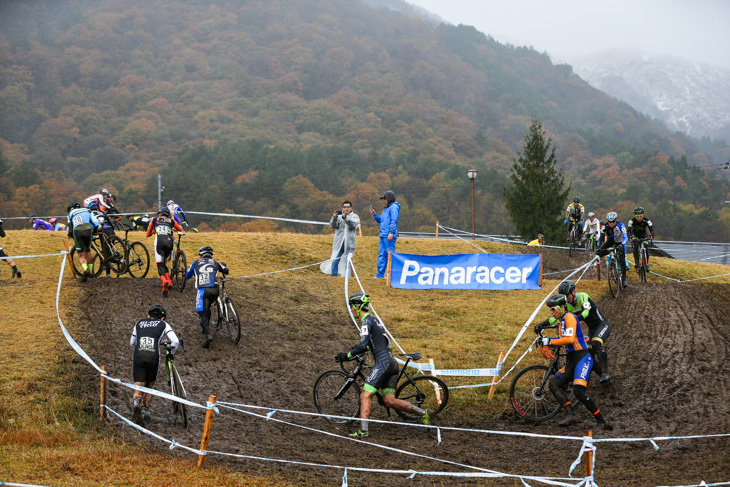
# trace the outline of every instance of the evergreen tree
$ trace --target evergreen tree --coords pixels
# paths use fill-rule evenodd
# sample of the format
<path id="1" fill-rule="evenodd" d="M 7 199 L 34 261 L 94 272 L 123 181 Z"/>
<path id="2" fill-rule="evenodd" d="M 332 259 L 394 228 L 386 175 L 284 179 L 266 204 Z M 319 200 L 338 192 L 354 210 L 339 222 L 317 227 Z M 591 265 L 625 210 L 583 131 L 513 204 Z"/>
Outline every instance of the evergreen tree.
<path id="1" fill-rule="evenodd" d="M 507 209 L 518 233 L 528 240 L 534 239 L 540 233 L 544 234 L 546 242 L 555 243 L 561 242 L 565 233 L 562 223 L 564 207 L 571 186 L 564 188 L 565 183 L 562 171 L 556 169 L 555 149 L 550 138 L 545 139 L 545 132 L 540 122 L 534 118 L 524 139 L 522 155 L 518 152 L 519 159 L 514 160 L 510 176 L 511 184 L 502 188 Z"/>

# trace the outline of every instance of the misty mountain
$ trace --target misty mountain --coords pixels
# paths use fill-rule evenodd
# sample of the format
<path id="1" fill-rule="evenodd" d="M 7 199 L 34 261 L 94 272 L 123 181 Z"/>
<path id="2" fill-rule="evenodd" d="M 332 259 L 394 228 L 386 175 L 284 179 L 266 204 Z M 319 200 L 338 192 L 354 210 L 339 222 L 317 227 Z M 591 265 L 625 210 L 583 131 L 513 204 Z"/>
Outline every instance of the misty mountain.
<path id="1" fill-rule="evenodd" d="M 576 60 L 571 63 L 578 74 L 593 86 L 629 104 L 635 108 L 663 122 L 671 131 L 680 131 L 695 137 L 730 140 L 730 70 L 691 62 L 678 57 L 666 56 L 650 56 L 637 50 L 617 49 L 600 53 L 596 55 Z"/>

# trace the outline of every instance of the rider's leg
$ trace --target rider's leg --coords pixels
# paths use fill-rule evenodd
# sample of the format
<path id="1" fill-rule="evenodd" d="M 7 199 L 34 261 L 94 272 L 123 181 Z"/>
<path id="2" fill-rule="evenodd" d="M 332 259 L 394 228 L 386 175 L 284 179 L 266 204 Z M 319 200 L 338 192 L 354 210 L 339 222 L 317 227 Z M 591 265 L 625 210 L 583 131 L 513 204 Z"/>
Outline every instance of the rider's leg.
<path id="1" fill-rule="evenodd" d="M 618 258 L 621 270 L 623 281 L 623 287 L 627 287 L 627 271 L 625 253 L 625 248 L 623 244 L 619 244 L 617 247 L 619 252 Z"/>
<path id="2" fill-rule="evenodd" d="M 377 391 L 372 391 L 373 388 L 366 383 L 360 397 L 360 414 L 361 422 L 360 431 L 364 433 L 368 432 L 369 423 L 368 419 L 370 418 L 372 406 L 372 395 Z"/>
<path id="3" fill-rule="evenodd" d="M 634 263 L 637 273 L 639 270 L 640 264 L 641 264 L 640 260 L 639 251 L 639 242 L 635 242 L 635 245 L 632 246 L 633 250 Z"/>
<path id="4" fill-rule="evenodd" d="M 592 356 L 594 360 L 593 370 L 598 374 L 602 381 L 606 381 L 608 377 L 607 356 L 605 349 L 603 349 L 603 340 L 597 337 L 590 340 L 588 345 Z"/>

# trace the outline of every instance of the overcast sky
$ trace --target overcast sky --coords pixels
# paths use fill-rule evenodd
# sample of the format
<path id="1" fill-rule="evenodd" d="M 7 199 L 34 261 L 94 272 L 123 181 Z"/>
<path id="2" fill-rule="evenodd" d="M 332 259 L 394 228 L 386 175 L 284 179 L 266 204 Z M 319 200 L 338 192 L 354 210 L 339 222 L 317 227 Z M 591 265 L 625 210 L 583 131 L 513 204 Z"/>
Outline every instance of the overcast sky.
<path id="1" fill-rule="evenodd" d="M 635 48 L 653 55 L 669 54 L 730 69 L 730 0 L 614 0 L 608 1 L 586 0 L 405 0 L 410 3 L 425 8 L 450 23 L 472 25 L 502 43 L 531 46 L 540 52 L 547 52 L 555 62 L 569 62 L 575 58 L 613 48 Z"/>

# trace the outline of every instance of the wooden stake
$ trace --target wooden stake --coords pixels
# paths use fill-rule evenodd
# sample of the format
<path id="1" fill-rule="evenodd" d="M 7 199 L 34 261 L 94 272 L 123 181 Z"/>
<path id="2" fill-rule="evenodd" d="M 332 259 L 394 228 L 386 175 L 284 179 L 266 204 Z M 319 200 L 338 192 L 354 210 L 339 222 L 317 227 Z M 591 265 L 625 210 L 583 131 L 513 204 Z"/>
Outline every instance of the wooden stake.
<path id="1" fill-rule="evenodd" d="M 386 270 L 386 280 L 387 286 L 391 287 L 391 275 L 392 255 L 392 251 L 388 251 L 388 260 Z"/>
<path id="2" fill-rule="evenodd" d="M 585 476 L 588 477 L 593 475 L 593 451 L 588 451 L 583 454 L 583 461 L 585 469 Z M 589 437 L 593 437 L 592 430 L 584 430 L 583 435 Z"/>
<path id="3" fill-rule="evenodd" d="M 601 261 L 599 260 L 596 266 L 597 278 L 598 281 L 602 280 L 601 279 Z"/>
<path id="4" fill-rule="evenodd" d="M 491 385 L 490 388 L 488 395 L 488 400 L 492 400 L 494 395 L 496 391 L 496 385 Z M 499 355 L 497 367 L 499 364 L 503 362 L 504 359 L 507 352 L 501 351 Z M 500 375 L 496 375 L 492 377 L 492 382 L 494 382 L 498 380 Z"/>
<path id="5" fill-rule="evenodd" d="M 206 415 L 204 426 L 203 434 L 201 439 L 201 443 L 200 450 L 205 452 L 207 449 L 210 437 L 212 422 L 215 412 L 212 408 L 207 410 Z M 206 455 L 199 455 L 197 465 L 198 468 L 200 468 L 205 464 Z M 210 395 L 208 400 L 213 406 L 216 401 L 216 395 Z"/>
<path id="6" fill-rule="evenodd" d="M 438 239 L 439 229 L 439 223 L 437 220 L 436 225 L 436 234 L 435 238 Z"/>
<path id="7" fill-rule="evenodd" d="M 539 283 L 539 287 L 542 288 L 543 284 L 543 261 L 544 256 L 541 252 L 540 259 L 540 266 Z"/>
<path id="8" fill-rule="evenodd" d="M 106 411 L 105 404 L 106 406 L 107 385 L 107 381 L 105 377 L 106 375 L 107 367 L 105 366 L 100 367 L 105 374 L 101 374 L 100 395 L 100 419 L 103 420 L 106 418 Z"/>
<path id="9" fill-rule="evenodd" d="M 78 277 L 72 261 L 71 258 L 70 253 L 68 253 L 70 249 L 69 250 L 68 240 L 64 240 L 64 246 L 65 250 L 67 253 L 65 257 L 67 258 L 67 264 L 71 266 L 73 278 Z"/>
<path id="10" fill-rule="evenodd" d="M 434 386 L 436 399 L 439 406 L 442 402 L 441 395 L 441 391 Z M 434 360 L 432 358 L 428 360 L 431 366 L 432 366 L 431 375 L 435 377 L 437 376 Z"/>

